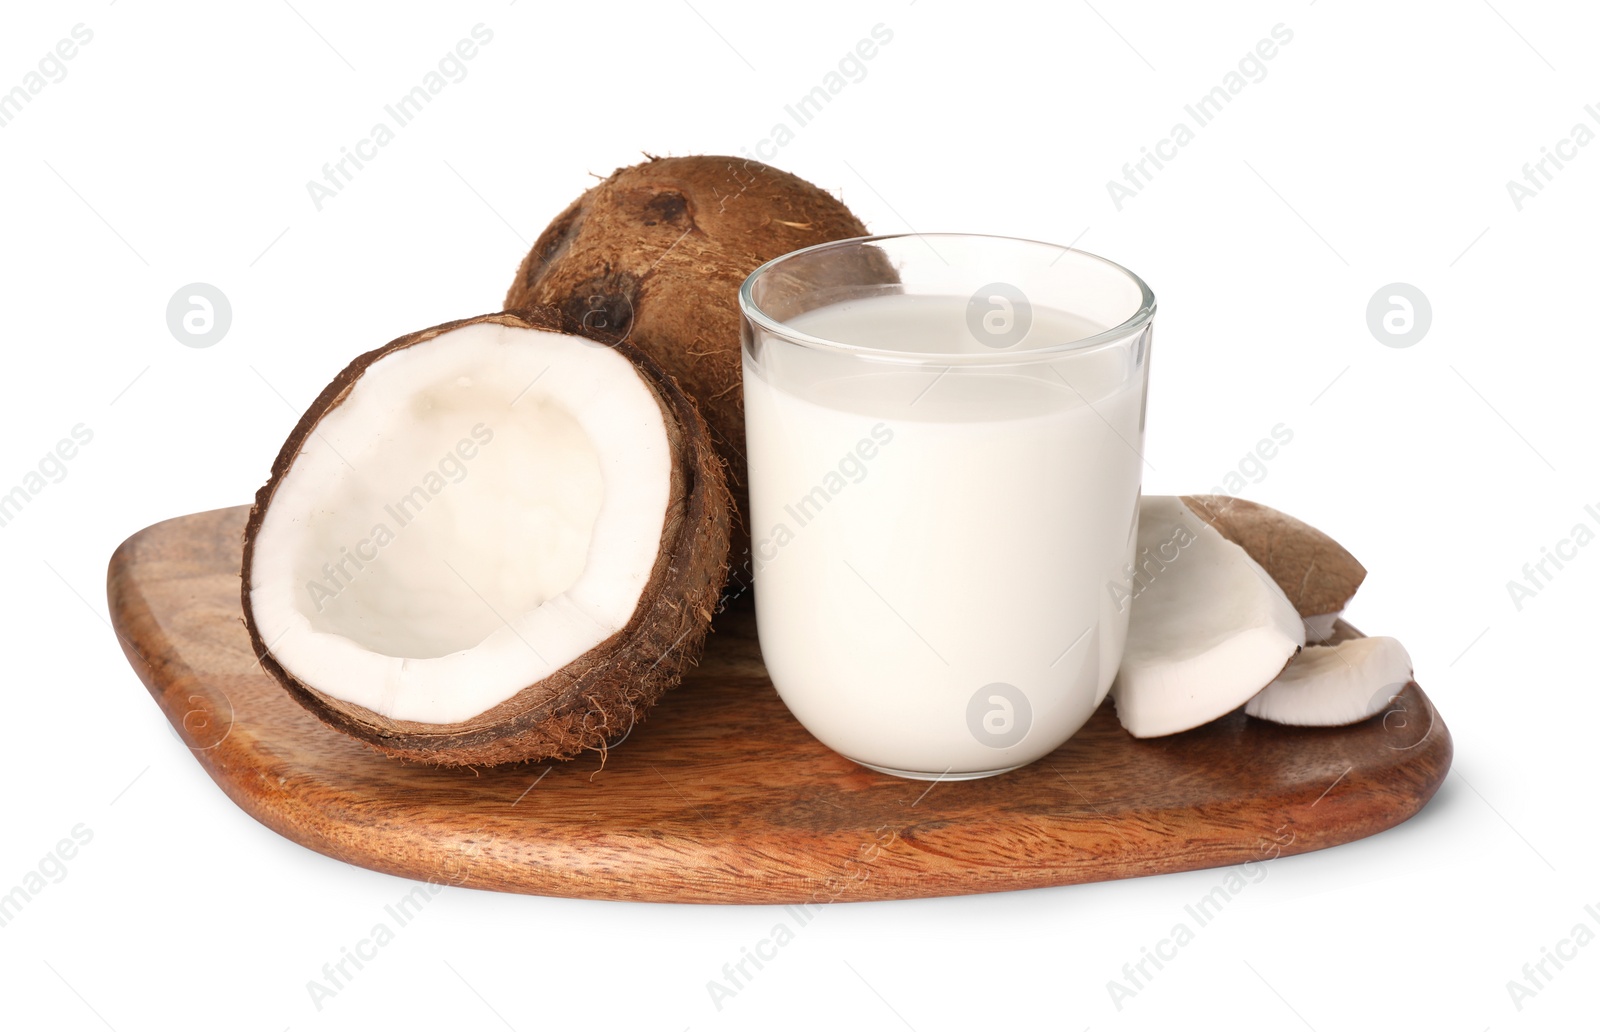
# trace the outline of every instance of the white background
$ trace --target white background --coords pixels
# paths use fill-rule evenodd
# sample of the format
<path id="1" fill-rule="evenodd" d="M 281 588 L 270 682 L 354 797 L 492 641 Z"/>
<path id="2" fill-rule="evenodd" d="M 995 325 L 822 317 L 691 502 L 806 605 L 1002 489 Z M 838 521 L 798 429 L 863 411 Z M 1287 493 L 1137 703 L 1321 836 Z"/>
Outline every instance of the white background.
<path id="1" fill-rule="evenodd" d="M 1301 1028 L 1569 1029 L 1596 1012 L 1600 944 L 1588 946 L 1518 1011 L 1505 984 L 1600 906 L 1592 799 L 1597 683 L 1583 652 L 1595 632 L 1600 547 L 1587 547 L 1518 611 L 1506 585 L 1597 509 L 1594 287 L 1600 145 L 1584 148 L 1518 211 L 1505 186 L 1600 104 L 1596 12 L 1576 3 L 1172 3 L 749 5 L 720 0 L 605 7 L 476 1 L 440 6 L 255 3 L 9 5 L 0 34 L 0 89 L 10 89 L 80 22 L 94 39 L 0 134 L 4 362 L 0 489 L 10 489 L 78 422 L 95 438 L 0 536 L 6 657 L 0 891 L 18 882 L 77 823 L 93 841 L 0 934 L 0 1021 L 15 1028 L 615 1028 Z M 1433 803 L 1410 823 L 1363 842 L 1276 862 L 1139 995 L 1115 1008 L 1105 986 L 1218 881 L 1219 871 L 958 899 L 832 906 L 718 1012 L 705 984 L 782 917 L 775 908 L 629 905 L 448 890 L 319 1012 L 305 985 L 412 886 L 319 856 L 265 830 L 226 800 L 168 728 L 104 625 L 104 564 L 121 539 L 158 519 L 248 501 L 301 408 L 350 357 L 408 331 L 496 308 L 520 256 L 549 219 L 598 175 L 651 154 L 750 151 L 879 22 L 894 38 L 772 161 L 842 195 L 874 231 L 969 230 L 1073 242 L 1138 270 L 1160 298 L 1150 402 L 1147 493 L 1210 489 L 1278 422 L 1295 438 L 1244 493 L 1320 525 L 1369 566 L 1353 622 L 1403 639 L 1456 738 L 1456 766 Z M 343 192 L 316 211 L 305 188 L 479 22 L 494 40 Z M 1237 98 L 1119 211 L 1105 188 L 1281 22 L 1294 37 Z M 163 314 L 175 289 L 198 280 L 219 286 L 234 306 L 229 335 L 208 350 L 180 346 Z M 1398 280 L 1431 299 L 1432 328 L 1415 347 L 1385 347 L 1366 328 L 1368 298 Z"/>

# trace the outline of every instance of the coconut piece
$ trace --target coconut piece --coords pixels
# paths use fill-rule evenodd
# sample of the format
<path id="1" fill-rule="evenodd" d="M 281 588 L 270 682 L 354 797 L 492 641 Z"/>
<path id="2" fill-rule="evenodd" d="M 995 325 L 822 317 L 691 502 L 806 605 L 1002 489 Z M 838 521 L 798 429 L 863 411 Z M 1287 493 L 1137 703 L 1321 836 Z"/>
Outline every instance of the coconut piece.
<path id="1" fill-rule="evenodd" d="M 1307 642 L 1326 643 L 1335 634 L 1335 626 L 1343 611 L 1304 617 L 1303 622 L 1306 632 L 1306 638 Z"/>
<path id="2" fill-rule="evenodd" d="M 1130 573 L 1138 587 L 1132 600 L 1126 647 L 1111 693 L 1121 724 L 1137 738 L 1175 734 L 1211 721 L 1239 707 L 1277 677 L 1305 641 L 1302 621 L 1280 588 L 1253 558 L 1171 495 L 1141 498 L 1135 567 Z"/>
<path id="3" fill-rule="evenodd" d="M 242 594 L 246 626 L 263 667 L 318 718 L 393 755 L 438 764 L 484 764 L 570 756 L 623 735 L 698 658 L 725 575 L 730 506 L 719 460 L 694 405 L 649 358 L 625 343 L 607 347 L 560 331 L 555 312 L 472 318 L 412 334 L 355 359 L 318 397 L 287 439 L 252 509 L 245 533 Z"/>
<path id="4" fill-rule="evenodd" d="M 1271 575 L 1303 617 L 1326 617 L 1330 630 L 1333 619 L 1343 610 L 1366 576 L 1366 569 L 1346 550 L 1326 534 L 1293 517 L 1254 502 L 1225 495 L 1182 496 L 1185 504 L 1219 531 L 1226 538 L 1243 548 Z"/>
<path id="5" fill-rule="evenodd" d="M 1340 726 L 1355 723 L 1382 712 L 1413 678 L 1412 661 L 1404 647 L 1394 637 L 1355 637 L 1333 645 L 1309 645 L 1287 667 L 1282 674 L 1246 704 L 1247 715 L 1283 724 L 1302 726 Z"/>
<path id="6" fill-rule="evenodd" d="M 740 349 L 741 319 L 737 298 L 742 281 L 761 264 L 799 248 L 866 234 L 866 229 L 839 200 L 805 180 L 749 159 L 723 156 L 654 158 L 616 172 L 578 197 L 547 227 L 523 261 L 504 301 L 507 311 L 546 305 L 560 312 L 565 329 L 606 341 L 628 339 L 656 360 L 699 405 L 728 468 L 728 481 L 740 514 L 748 513 Z M 735 526 L 732 555 L 739 565 L 748 552 L 749 535 L 744 514 Z"/>

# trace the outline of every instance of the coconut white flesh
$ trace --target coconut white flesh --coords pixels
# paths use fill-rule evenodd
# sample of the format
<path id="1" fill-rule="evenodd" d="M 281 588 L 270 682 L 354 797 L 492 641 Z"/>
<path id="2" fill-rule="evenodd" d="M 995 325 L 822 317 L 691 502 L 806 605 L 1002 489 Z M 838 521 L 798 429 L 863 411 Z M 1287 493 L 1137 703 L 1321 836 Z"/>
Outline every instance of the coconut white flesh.
<path id="1" fill-rule="evenodd" d="M 438 724 L 469 720 L 565 666 L 622 628 L 633 614 L 656 561 L 670 492 L 671 452 L 659 402 L 631 363 L 609 349 L 563 334 L 483 323 L 458 329 L 376 360 L 315 430 L 279 485 L 256 538 L 251 575 L 253 612 L 263 641 L 286 671 L 320 692 L 396 719 Z"/>
<path id="2" fill-rule="evenodd" d="M 1303 618 L 1305 630 L 1306 641 L 1321 643 L 1332 637 L 1334 630 L 1334 625 L 1341 616 L 1341 612 L 1311 616 Z"/>
<path id="3" fill-rule="evenodd" d="M 1283 724 L 1302 726 L 1340 726 L 1361 721 L 1384 711 L 1396 695 L 1412 680 L 1412 661 L 1404 647 L 1394 637 L 1353 638 L 1332 646 L 1312 645 L 1303 650 L 1273 682 L 1246 704 L 1246 712 L 1251 716 Z"/>
<path id="4" fill-rule="evenodd" d="M 1305 641 L 1305 629 L 1298 612 L 1266 572 L 1247 553 L 1190 512 L 1176 496 L 1152 496 L 1141 499 L 1136 566 L 1145 584 L 1132 601 L 1127 642 L 1112 693 L 1120 723 L 1135 737 L 1156 737 L 1191 729 L 1233 711 L 1271 682 Z"/>

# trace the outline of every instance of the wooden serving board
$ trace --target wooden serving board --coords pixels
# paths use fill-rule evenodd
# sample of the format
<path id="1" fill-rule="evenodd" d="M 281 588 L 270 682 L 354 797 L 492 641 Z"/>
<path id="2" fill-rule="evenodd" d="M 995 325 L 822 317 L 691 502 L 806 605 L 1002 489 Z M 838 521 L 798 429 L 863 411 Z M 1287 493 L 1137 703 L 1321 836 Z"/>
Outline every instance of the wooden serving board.
<path id="1" fill-rule="evenodd" d="M 699 668 L 606 756 L 478 770 L 438 769 L 398 762 L 318 722 L 258 667 L 241 621 L 239 572 L 245 506 L 164 521 L 131 537 L 111 559 L 107 582 L 112 621 L 132 665 L 208 774 L 245 812 L 284 836 L 337 859 L 409 878 L 523 893 L 640 901 L 789 903 L 924 897 L 1059 885 L 1230 865 L 1320 849 L 1376 834 L 1416 814 L 1443 781 L 1453 755 L 1450 735 L 1428 698 L 1412 684 L 1386 714 L 1344 729 L 1291 729 L 1234 715 L 1169 739 L 1135 740 L 1120 728 L 1109 701 L 1072 740 L 1043 760 L 1012 773 L 978 781 L 922 783 L 898 779 L 858 767 L 819 744 L 790 716 L 765 675 L 750 613 L 723 614 Z"/>

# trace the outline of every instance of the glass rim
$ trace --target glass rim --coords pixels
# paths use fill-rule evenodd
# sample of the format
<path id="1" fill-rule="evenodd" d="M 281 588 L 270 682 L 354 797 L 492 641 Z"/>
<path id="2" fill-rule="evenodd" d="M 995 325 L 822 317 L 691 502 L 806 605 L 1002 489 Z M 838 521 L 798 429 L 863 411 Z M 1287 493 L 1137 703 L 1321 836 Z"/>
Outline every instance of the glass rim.
<path id="1" fill-rule="evenodd" d="M 1006 235 L 953 232 L 927 233 L 901 233 L 868 235 L 817 244 L 786 253 L 759 266 L 746 277 L 737 293 L 742 316 L 767 332 L 806 347 L 879 360 L 919 365 L 972 366 L 1025 364 L 1075 354 L 1122 341 L 1142 331 L 1154 317 L 1157 305 L 1152 289 L 1137 274 L 1110 259 L 1066 245 Z M 1060 252 L 1056 260 L 1070 252 L 1088 258 L 1130 281 L 1139 291 L 1140 303 L 1133 313 L 1118 324 L 1093 335 L 1026 351 L 954 354 L 882 349 L 822 338 L 798 330 L 767 313 L 753 300 L 753 284 L 789 261 L 826 250 L 859 247 L 876 242 L 910 240 L 932 241 L 942 239 L 986 240 L 1050 248 Z"/>

